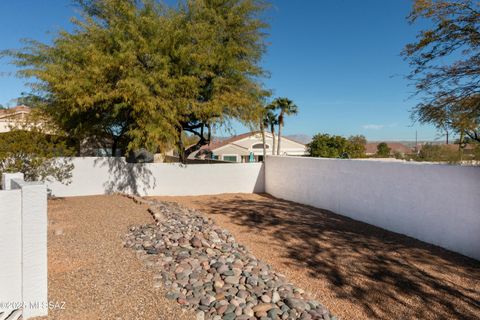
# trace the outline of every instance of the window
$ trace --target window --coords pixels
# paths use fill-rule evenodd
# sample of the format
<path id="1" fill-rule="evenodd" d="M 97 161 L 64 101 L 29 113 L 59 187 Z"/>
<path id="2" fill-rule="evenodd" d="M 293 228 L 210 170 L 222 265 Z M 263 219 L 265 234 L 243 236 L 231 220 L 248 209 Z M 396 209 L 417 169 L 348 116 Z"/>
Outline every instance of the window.
<path id="1" fill-rule="evenodd" d="M 262 143 L 259 143 L 252 145 L 252 149 L 263 149 L 263 145 Z M 269 145 L 265 145 L 265 148 L 268 149 L 269 149 Z"/>
<path id="2" fill-rule="evenodd" d="M 237 156 L 235 155 L 232 155 L 228 156 L 223 156 L 223 160 L 226 161 L 233 162 L 237 162 Z"/>
<path id="3" fill-rule="evenodd" d="M 215 160 L 219 160 L 219 156 L 217 155 L 212 155 L 212 159 Z"/>

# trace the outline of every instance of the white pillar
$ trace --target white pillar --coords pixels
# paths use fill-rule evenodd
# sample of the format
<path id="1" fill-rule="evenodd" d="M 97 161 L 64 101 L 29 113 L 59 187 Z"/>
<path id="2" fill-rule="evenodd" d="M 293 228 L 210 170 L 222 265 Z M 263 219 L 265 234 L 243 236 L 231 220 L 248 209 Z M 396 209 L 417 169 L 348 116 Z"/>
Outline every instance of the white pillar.
<path id="1" fill-rule="evenodd" d="M 22 251 L 21 208 L 21 190 L 0 190 L 0 284 L 0 315 L 3 311 L 7 314 L 21 306 L 22 298 Z"/>
<path id="2" fill-rule="evenodd" d="M 20 173 L 2 173 L 2 189 L 4 190 L 8 190 L 12 189 L 11 182 L 14 179 L 24 180 L 24 174 L 19 172 Z"/>
<path id="3" fill-rule="evenodd" d="M 12 186 L 21 188 L 22 196 L 22 300 L 24 304 L 23 315 L 23 319 L 48 315 L 48 299 L 47 292 L 48 288 L 47 249 L 47 194 L 45 184 L 36 182 L 26 182 L 15 178 L 12 182 Z"/>

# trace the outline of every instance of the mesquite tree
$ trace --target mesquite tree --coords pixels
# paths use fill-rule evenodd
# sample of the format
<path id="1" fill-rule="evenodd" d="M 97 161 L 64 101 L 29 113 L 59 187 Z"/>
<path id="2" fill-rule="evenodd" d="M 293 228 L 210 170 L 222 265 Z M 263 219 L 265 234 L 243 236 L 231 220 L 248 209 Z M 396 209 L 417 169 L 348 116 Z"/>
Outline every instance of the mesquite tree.
<path id="1" fill-rule="evenodd" d="M 478 0 L 464 0 L 460 1 L 448 0 L 427 1 L 423 0 L 415 0 L 409 19 L 411 23 L 424 19 L 428 20 L 433 27 L 421 31 L 416 42 L 407 45 L 402 53 L 412 66 L 412 71 L 408 78 L 416 85 L 417 93 L 423 100 L 413 109 L 413 117 L 421 122 L 434 124 L 439 130 L 445 131 L 452 130 L 461 135 L 465 134 L 475 140 L 480 141 L 480 7 Z"/>
<path id="2" fill-rule="evenodd" d="M 106 138 L 112 141 L 112 154 L 119 148 L 123 151 L 145 148 L 151 151 L 165 150 L 177 146 L 181 161 L 185 162 L 190 153 L 209 143 L 212 128 L 229 123 L 233 119 L 250 122 L 263 92 L 259 80 L 265 73 L 259 64 L 265 49 L 264 31 L 267 26 L 260 17 L 266 6 L 261 0 L 192 0 L 180 2 L 176 8 L 170 7 L 153 0 L 77 0 L 82 12 L 83 19 L 74 21 L 76 28 L 71 32 L 62 31 L 50 46 L 30 40 L 22 50 L 3 52 L 14 58 L 14 62 L 21 68 L 19 75 L 34 78 L 33 91 L 43 99 L 44 110 L 63 131 L 78 139 Z M 185 147 L 181 136 L 186 132 L 198 136 L 198 143 Z"/>

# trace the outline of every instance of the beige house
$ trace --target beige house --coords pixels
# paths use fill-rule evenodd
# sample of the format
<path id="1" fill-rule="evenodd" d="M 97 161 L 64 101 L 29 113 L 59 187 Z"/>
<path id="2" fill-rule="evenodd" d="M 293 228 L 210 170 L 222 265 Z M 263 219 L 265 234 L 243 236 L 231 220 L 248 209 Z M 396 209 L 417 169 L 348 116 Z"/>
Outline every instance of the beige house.
<path id="1" fill-rule="evenodd" d="M 193 153 L 188 157 L 191 159 L 213 159 L 232 162 L 256 162 L 263 161 L 263 147 L 262 136 L 260 132 L 251 132 L 235 136 L 228 139 L 215 141 L 211 142 L 210 145 L 203 146 L 198 152 Z M 281 137 L 281 155 L 302 156 L 306 154 L 306 146 L 303 144 L 284 137 Z M 271 156 L 273 149 L 273 138 L 271 133 L 265 132 L 266 148 L 266 154 Z M 275 147 L 278 148 L 278 137 L 275 137 Z M 275 154 L 277 153 L 275 149 Z"/>
<path id="2" fill-rule="evenodd" d="M 25 123 L 26 120 L 32 109 L 26 106 L 22 105 L 18 106 L 12 108 L 0 110 L 0 133 L 9 132 L 12 127 L 16 127 Z"/>

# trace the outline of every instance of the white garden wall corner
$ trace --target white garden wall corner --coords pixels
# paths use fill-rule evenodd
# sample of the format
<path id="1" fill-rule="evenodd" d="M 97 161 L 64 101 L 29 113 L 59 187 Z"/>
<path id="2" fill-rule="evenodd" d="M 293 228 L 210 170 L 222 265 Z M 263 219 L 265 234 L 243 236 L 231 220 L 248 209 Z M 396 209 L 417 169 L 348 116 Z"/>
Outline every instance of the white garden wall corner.
<path id="1" fill-rule="evenodd" d="M 265 166 L 265 191 L 276 197 L 329 210 L 342 215 L 415 238 L 480 260 L 480 167 L 414 163 L 400 163 L 390 162 L 315 158 L 267 156 Z"/>
<path id="2" fill-rule="evenodd" d="M 0 310 L 1 318 L 13 312 L 21 312 L 23 319 L 48 315 L 47 284 L 47 197 L 45 184 L 33 182 L 24 182 L 22 174 L 4 174 L 2 178 L 3 190 L 0 190 L 0 241 L 0 303 Z"/>
<path id="3" fill-rule="evenodd" d="M 11 183 L 13 179 L 18 179 L 23 180 L 24 178 L 24 174 L 19 172 L 20 173 L 2 173 L 2 190 L 11 190 L 12 188 L 12 183 Z"/>

